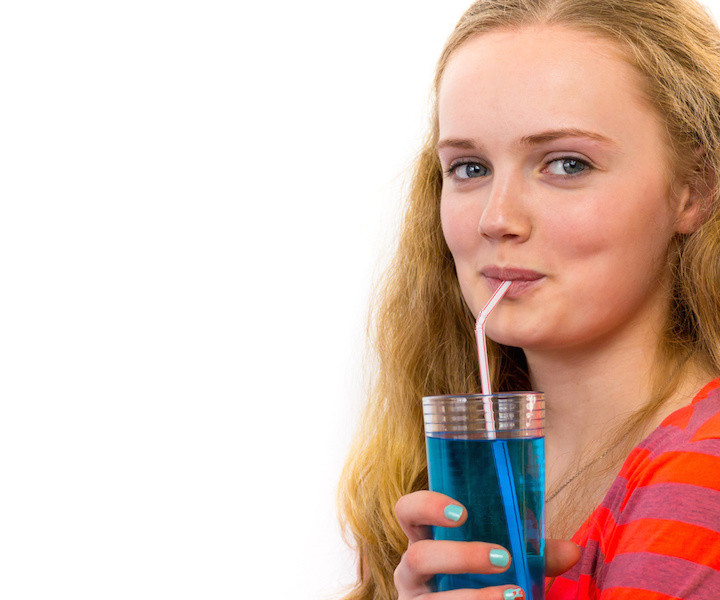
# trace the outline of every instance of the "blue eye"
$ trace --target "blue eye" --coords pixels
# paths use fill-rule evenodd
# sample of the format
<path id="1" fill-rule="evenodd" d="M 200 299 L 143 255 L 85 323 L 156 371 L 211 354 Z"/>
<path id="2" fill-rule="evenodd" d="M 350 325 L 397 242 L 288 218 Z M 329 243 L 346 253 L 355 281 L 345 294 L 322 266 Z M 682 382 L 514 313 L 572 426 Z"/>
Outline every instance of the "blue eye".
<path id="1" fill-rule="evenodd" d="M 591 168 L 587 162 L 577 158 L 568 157 L 550 161 L 547 165 L 546 168 L 548 172 L 554 175 L 561 175 L 570 176 L 577 175 Z"/>
<path id="2" fill-rule="evenodd" d="M 457 178 L 462 180 L 466 179 L 484 177 L 488 175 L 488 170 L 482 163 L 466 161 L 468 162 L 461 162 L 453 164 L 446 173 L 450 176 L 454 174 Z"/>

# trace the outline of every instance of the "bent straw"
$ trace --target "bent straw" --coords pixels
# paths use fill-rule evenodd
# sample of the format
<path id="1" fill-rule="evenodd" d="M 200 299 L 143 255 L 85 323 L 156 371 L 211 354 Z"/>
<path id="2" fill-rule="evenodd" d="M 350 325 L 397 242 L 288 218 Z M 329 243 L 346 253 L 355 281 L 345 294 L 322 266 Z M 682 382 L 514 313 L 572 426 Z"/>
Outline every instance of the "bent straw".
<path id="1" fill-rule="evenodd" d="M 483 395 L 491 395 L 491 390 L 486 343 L 486 339 L 484 331 L 486 321 L 490 313 L 500 301 L 503 297 L 512 283 L 511 281 L 504 281 L 495 291 L 481 311 L 478 316 L 475 329 L 478 351 L 482 391 Z M 486 429 L 489 433 L 489 439 L 495 439 L 495 422 L 491 398 L 484 398 L 484 404 L 486 423 Z"/>
<path id="2" fill-rule="evenodd" d="M 524 589 L 527 595 L 531 597 L 532 592 L 530 584 L 529 572 L 523 539 L 516 488 L 512 474 L 509 455 L 506 441 L 500 440 L 491 445 L 509 531 L 511 550 L 519 585 Z M 480 312 L 476 324 L 476 336 L 481 379 L 482 392 L 485 397 L 484 401 L 486 429 L 489 439 L 495 440 L 497 430 L 492 406 L 491 391 L 485 332 L 485 323 L 490 313 L 500 301 L 512 283 L 511 281 L 504 281 L 496 290 L 488 302 Z"/>

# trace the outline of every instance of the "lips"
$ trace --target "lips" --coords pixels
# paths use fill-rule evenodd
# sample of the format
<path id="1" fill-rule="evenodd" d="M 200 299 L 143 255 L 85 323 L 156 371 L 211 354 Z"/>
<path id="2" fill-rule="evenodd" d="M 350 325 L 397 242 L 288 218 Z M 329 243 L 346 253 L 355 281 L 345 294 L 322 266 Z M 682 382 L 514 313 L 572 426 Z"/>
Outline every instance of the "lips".
<path id="1" fill-rule="evenodd" d="M 516 297 L 538 284 L 546 276 L 541 273 L 531 270 L 512 267 L 501 267 L 492 265 L 481 268 L 481 275 L 486 278 L 489 287 L 493 292 L 504 281 L 513 281 L 506 294 L 506 297 Z"/>

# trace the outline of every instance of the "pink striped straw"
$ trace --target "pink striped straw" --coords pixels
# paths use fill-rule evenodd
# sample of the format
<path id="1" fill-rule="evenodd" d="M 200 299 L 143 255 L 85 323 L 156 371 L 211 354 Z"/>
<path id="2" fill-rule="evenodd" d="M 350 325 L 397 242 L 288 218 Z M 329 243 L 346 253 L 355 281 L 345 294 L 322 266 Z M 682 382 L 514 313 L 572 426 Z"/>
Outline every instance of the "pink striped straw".
<path id="1" fill-rule="evenodd" d="M 529 596 L 531 588 L 523 533 L 521 526 L 521 517 L 511 463 L 507 446 L 505 440 L 501 440 L 491 446 L 510 535 L 511 552 L 517 566 L 516 571 L 520 581 L 518 582 Z M 496 433 L 497 429 L 493 411 L 486 343 L 485 330 L 485 324 L 489 314 L 500 301 L 511 285 L 512 281 L 503 281 L 480 312 L 476 325 L 476 332 L 486 426 L 487 438 L 493 440 L 497 438 Z"/>
<path id="2" fill-rule="evenodd" d="M 482 391 L 483 395 L 488 395 L 492 394 L 491 388 L 486 344 L 485 327 L 486 321 L 490 313 L 500 301 L 503 297 L 512 283 L 512 281 L 503 281 L 480 312 L 477 319 L 475 328 L 478 352 Z M 484 399 L 484 404 L 486 419 L 486 430 L 489 432 L 495 432 L 496 428 L 491 399 L 489 397 Z M 495 435 L 491 435 L 489 439 L 494 439 Z"/>

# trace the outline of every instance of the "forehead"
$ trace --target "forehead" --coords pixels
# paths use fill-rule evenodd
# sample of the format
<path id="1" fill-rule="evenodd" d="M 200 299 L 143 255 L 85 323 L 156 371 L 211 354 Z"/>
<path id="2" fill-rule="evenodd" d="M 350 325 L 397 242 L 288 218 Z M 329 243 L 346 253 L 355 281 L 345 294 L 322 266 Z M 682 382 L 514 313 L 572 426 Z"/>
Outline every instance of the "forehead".
<path id="1" fill-rule="evenodd" d="M 469 39 L 453 52 L 441 79 L 438 98 L 439 123 L 441 136 L 467 135 L 472 132 L 455 130 L 482 123 L 505 127 L 507 134 L 527 135 L 531 130 L 564 127 L 595 128 L 601 133 L 622 132 L 625 128 L 636 129 L 641 119 L 643 126 L 653 121 L 657 127 L 659 116 L 646 100 L 643 77 L 627 59 L 622 47 L 613 41 L 590 33 L 557 26 L 532 26 L 514 30 L 503 29 L 477 35 Z"/>

